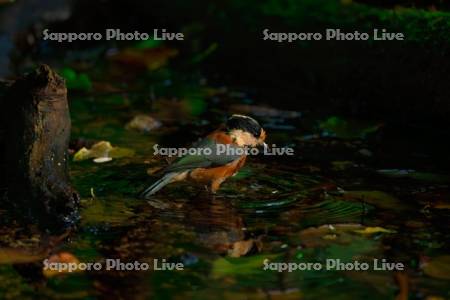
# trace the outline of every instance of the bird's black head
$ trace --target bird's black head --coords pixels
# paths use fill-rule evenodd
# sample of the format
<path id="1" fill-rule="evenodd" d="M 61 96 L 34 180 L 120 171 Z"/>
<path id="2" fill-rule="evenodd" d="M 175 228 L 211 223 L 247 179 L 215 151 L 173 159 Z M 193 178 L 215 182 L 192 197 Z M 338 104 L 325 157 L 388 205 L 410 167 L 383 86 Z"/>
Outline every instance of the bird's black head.
<path id="1" fill-rule="evenodd" d="M 232 130 L 238 129 L 251 134 L 256 138 L 260 137 L 262 132 L 262 128 L 258 122 L 252 118 L 247 116 L 242 115 L 234 114 L 227 120 L 226 124 L 227 130 L 231 131 Z"/>

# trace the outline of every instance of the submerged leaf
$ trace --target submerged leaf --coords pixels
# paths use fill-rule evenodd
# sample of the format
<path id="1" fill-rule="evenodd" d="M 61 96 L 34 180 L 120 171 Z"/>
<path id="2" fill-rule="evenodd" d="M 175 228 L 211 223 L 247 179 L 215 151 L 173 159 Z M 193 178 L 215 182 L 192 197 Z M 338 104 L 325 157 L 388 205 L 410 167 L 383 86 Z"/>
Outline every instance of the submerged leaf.
<path id="1" fill-rule="evenodd" d="M 178 50 L 170 48 L 164 47 L 160 47 L 156 48 L 136 49 L 130 48 L 126 49 L 118 53 L 111 56 L 110 59 L 113 61 L 126 65 L 134 66 L 135 67 L 146 68 L 151 71 L 155 70 L 163 66 L 167 63 L 170 58 L 175 56 L 178 54 Z"/>
<path id="2" fill-rule="evenodd" d="M 48 278 L 69 273 L 80 272 L 82 271 L 76 267 L 80 262 L 74 255 L 68 252 L 60 252 L 62 253 L 55 254 L 50 257 L 47 262 L 49 264 L 60 264 L 61 268 L 61 272 L 60 270 L 56 270 L 50 267 L 50 268 L 43 267 L 43 272 L 44 276 Z M 63 270 L 63 265 L 66 266 L 70 266 L 70 265 L 74 266 L 72 271 L 67 270 L 69 269 Z"/>
<path id="3" fill-rule="evenodd" d="M 90 225 L 101 224 L 107 223 L 111 226 L 116 226 L 121 224 L 125 224 L 128 220 L 133 214 L 123 201 L 111 201 L 105 202 L 100 199 L 96 198 L 95 200 L 90 202 L 82 211 L 82 223 Z"/>
<path id="4" fill-rule="evenodd" d="M 246 255 L 253 247 L 254 243 L 255 243 L 253 239 L 249 239 L 251 240 L 243 241 L 238 241 L 233 244 L 232 248 L 228 253 L 230 257 L 240 257 Z"/>
<path id="5" fill-rule="evenodd" d="M 324 225 L 317 227 L 310 227 L 303 230 L 299 233 L 298 237 L 302 245 L 309 248 L 326 247 L 333 245 L 351 245 L 354 243 L 363 239 L 370 239 L 370 234 L 381 233 L 394 233 L 395 231 L 379 227 L 364 227 L 362 224 L 334 224 Z"/>
<path id="6" fill-rule="evenodd" d="M 425 263 L 422 268 L 425 274 L 431 277 L 440 279 L 449 280 L 450 280 L 450 258 L 449 254 L 444 256 L 439 256 L 434 258 L 430 261 Z"/>
<path id="7" fill-rule="evenodd" d="M 365 235 L 369 235 L 377 233 L 396 233 L 394 232 L 396 231 L 387 229 L 380 227 L 367 227 L 361 230 L 356 230 L 353 232 L 359 233 Z"/>
<path id="8" fill-rule="evenodd" d="M 220 278 L 228 276 L 243 275 L 253 275 L 260 272 L 264 272 L 263 269 L 265 259 L 274 260 L 279 256 L 274 254 L 268 255 L 258 255 L 246 257 L 236 258 L 220 258 L 216 260 L 213 264 L 212 269 L 212 278 Z"/>
<path id="9" fill-rule="evenodd" d="M 0 249 L 0 265 L 3 264 L 15 264 L 30 263 L 40 261 L 44 259 L 46 254 L 42 253 L 30 253 L 25 251 L 21 249 L 11 248 L 2 248 L 4 249 Z"/>
<path id="10" fill-rule="evenodd" d="M 352 241 L 351 233 L 359 229 L 363 228 L 363 226 L 359 224 L 332 224 L 327 225 L 323 225 L 318 227 L 310 227 L 305 229 L 301 231 L 299 235 L 300 243 L 305 246 L 311 248 L 326 246 L 332 243 L 342 243 L 346 244 Z"/>

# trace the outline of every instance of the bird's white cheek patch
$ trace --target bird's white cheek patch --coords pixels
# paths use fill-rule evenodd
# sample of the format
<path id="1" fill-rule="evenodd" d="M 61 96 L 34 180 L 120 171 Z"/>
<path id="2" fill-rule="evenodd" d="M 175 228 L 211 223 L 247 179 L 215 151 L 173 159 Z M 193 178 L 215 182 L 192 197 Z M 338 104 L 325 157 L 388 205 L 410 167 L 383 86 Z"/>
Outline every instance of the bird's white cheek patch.
<path id="1" fill-rule="evenodd" d="M 234 139 L 236 144 L 240 146 L 255 146 L 258 142 L 259 141 L 255 138 L 249 133 L 245 132 L 241 130 L 233 130 L 231 133 L 232 138 Z"/>

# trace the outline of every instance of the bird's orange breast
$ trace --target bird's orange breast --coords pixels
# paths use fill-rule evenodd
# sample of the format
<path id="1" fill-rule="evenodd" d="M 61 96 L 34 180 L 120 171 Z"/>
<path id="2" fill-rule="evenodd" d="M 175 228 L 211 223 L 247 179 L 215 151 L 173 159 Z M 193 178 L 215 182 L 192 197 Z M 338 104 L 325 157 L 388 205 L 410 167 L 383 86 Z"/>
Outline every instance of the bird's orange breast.
<path id="1" fill-rule="evenodd" d="M 242 157 L 230 163 L 223 166 L 216 167 L 210 168 L 198 168 L 191 171 L 189 175 L 190 179 L 196 182 L 201 183 L 209 183 L 215 181 L 222 181 L 238 172 L 241 167 L 245 164 L 246 156 L 242 156 Z"/>

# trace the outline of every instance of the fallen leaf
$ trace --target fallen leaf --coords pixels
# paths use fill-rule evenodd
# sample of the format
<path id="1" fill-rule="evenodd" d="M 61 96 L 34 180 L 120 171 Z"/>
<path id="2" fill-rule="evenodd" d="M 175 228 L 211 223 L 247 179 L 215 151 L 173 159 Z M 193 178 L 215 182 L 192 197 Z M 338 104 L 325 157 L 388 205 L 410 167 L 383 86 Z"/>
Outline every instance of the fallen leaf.
<path id="1" fill-rule="evenodd" d="M 381 227 L 367 227 L 361 230 L 354 230 L 354 232 L 365 235 L 369 235 L 377 233 L 395 233 L 395 231 L 386 229 Z"/>
<path id="2" fill-rule="evenodd" d="M 252 239 L 245 241 L 238 241 L 234 243 L 233 242 L 232 250 L 231 248 L 228 252 L 228 255 L 231 257 L 240 257 L 245 255 L 252 249 L 254 244 L 254 240 Z"/>
<path id="3" fill-rule="evenodd" d="M 324 246 L 337 242 L 338 243 L 346 243 L 351 241 L 351 237 L 348 235 L 357 230 L 363 228 L 363 226 L 359 224 L 330 224 L 328 225 L 324 225 L 317 227 L 310 227 L 305 229 L 300 232 L 299 237 L 301 244 L 307 247 L 312 248 Z"/>
<path id="4" fill-rule="evenodd" d="M 150 116 L 146 115 L 136 115 L 130 122 L 126 124 L 125 128 L 129 130 L 135 130 L 143 132 L 149 132 L 160 127 L 161 127 L 161 122 Z"/>
<path id="5" fill-rule="evenodd" d="M 431 260 L 427 262 L 422 265 L 422 268 L 425 274 L 431 277 L 440 279 L 449 280 L 450 280 L 450 255 L 442 255 L 444 256 L 439 256 L 431 259 Z"/>
<path id="6" fill-rule="evenodd" d="M 157 69 L 165 65 L 170 58 L 175 56 L 178 54 L 178 50 L 172 48 L 164 47 L 157 47 L 159 48 L 154 48 L 138 49 L 128 48 L 114 55 L 110 56 L 110 59 L 115 62 L 123 64 L 141 68 L 145 68 L 152 71 Z"/>
<path id="7" fill-rule="evenodd" d="M 130 157 L 134 155 L 134 151 L 130 149 L 126 148 L 114 147 L 109 142 L 105 141 L 100 141 L 92 146 L 90 150 L 84 147 L 75 153 L 73 160 L 78 161 L 86 160 L 92 158 L 93 158 L 95 162 L 100 163 L 109 161 L 115 158 L 126 157 Z"/>
<path id="8" fill-rule="evenodd" d="M 433 203 L 432 207 L 438 209 L 450 209 L 450 203 L 443 202 L 439 202 L 434 204 Z"/>
<path id="9" fill-rule="evenodd" d="M 62 253 L 55 254 L 48 258 L 48 264 L 56 263 L 63 264 L 79 264 L 80 262 L 74 255 L 68 252 L 60 252 Z M 54 270 L 50 268 L 45 268 L 45 265 L 43 268 L 43 275 L 48 278 L 52 277 L 69 273 L 80 272 L 83 272 L 77 268 L 73 271 L 69 272 L 69 270 Z"/>
<path id="10" fill-rule="evenodd" d="M 337 235 L 335 234 L 328 234 L 322 237 L 322 238 L 326 240 L 335 240 L 337 239 Z"/>
<path id="11" fill-rule="evenodd" d="M 211 274 L 212 278 L 218 279 L 230 276 L 234 276 L 238 275 L 243 276 L 248 275 L 255 276 L 265 272 L 263 269 L 265 259 L 268 259 L 272 261 L 277 259 L 280 255 L 271 254 L 269 255 L 255 255 L 244 257 L 237 258 L 223 257 L 219 258 L 213 262 Z"/>
<path id="12" fill-rule="evenodd" d="M 74 155 L 74 161 L 81 161 L 89 158 L 90 152 L 87 148 L 83 147 L 81 149 L 77 151 Z"/>
<path id="13" fill-rule="evenodd" d="M 90 201 L 83 210 L 82 217 L 82 224 L 88 226 L 100 224 L 108 224 L 108 226 L 117 226 L 121 224 L 125 224 L 133 214 L 130 208 L 126 205 L 124 201 L 103 201 L 100 199 L 96 198 L 95 201 Z"/>
<path id="14" fill-rule="evenodd" d="M 3 264 L 15 264 L 30 263 L 43 260 L 45 258 L 45 254 L 43 253 L 30 253 L 25 251 L 21 249 L 11 248 L 5 248 L 1 249 L 0 247 L 0 265 Z"/>

